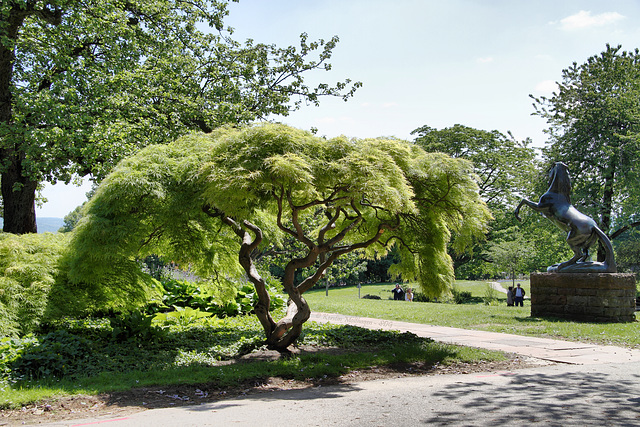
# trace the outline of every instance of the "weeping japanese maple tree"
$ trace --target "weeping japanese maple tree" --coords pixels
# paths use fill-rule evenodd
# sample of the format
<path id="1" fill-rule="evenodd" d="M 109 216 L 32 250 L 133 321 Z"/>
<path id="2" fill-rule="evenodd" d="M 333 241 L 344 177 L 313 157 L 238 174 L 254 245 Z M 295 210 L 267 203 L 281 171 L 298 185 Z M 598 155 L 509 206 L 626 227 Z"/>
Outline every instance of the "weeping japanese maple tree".
<path id="1" fill-rule="evenodd" d="M 97 297 L 131 301 L 133 295 L 143 296 L 145 278 L 135 260 L 152 252 L 181 263 L 187 263 L 201 275 L 244 275 L 255 287 L 260 300 L 254 310 L 264 329 L 268 346 L 283 352 L 299 337 L 304 323 L 310 317 L 310 308 L 304 296 L 338 257 L 354 251 L 367 258 L 382 255 L 396 245 L 402 261 L 391 268 L 405 279 L 418 281 L 425 294 L 436 296 L 446 292 L 454 279 L 451 260 L 447 252 L 448 244 L 459 250 L 483 235 L 491 214 L 478 196 L 478 188 L 469 162 L 437 153 L 429 153 L 409 142 L 393 139 L 348 139 L 344 137 L 325 139 L 304 131 L 277 124 L 264 124 L 239 128 L 222 127 L 210 134 L 192 134 L 167 145 L 152 146 L 121 162 L 101 185 L 85 210 L 72 243 L 69 278 Z M 269 309 L 270 297 L 252 256 L 255 250 L 268 245 L 281 245 L 285 237 L 297 239 L 306 249 L 303 255 L 291 259 L 286 263 L 282 285 L 289 298 L 287 314 L 281 319 L 274 319 Z M 295 281 L 296 272 L 304 269 L 310 273 L 301 281 Z"/>

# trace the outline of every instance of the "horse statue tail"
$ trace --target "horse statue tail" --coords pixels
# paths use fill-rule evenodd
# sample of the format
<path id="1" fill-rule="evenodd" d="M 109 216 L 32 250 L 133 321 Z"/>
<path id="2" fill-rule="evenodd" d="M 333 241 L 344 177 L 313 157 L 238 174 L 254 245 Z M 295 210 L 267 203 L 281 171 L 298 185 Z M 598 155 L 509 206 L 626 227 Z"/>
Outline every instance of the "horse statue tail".
<path id="1" fill-rule="evenodd" d="M 594 225 L 594 230 L 598 237 L 598 238 L 605 248 L 605 258 L 604 263 L 606 267 L 606 272 L 614 273 L 617 272 L 617 266 L 615 260 L 614 251 L 610 240 L 606 234 L 598 227 Z"/>

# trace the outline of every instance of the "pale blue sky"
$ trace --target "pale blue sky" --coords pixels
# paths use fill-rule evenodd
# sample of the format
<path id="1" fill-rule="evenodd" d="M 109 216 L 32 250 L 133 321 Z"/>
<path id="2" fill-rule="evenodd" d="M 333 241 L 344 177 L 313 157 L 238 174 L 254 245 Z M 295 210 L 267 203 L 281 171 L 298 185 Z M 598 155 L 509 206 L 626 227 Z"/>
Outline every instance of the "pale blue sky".
<path id="1" fill-rule="evenodd" d="M 331 137 L 342 134 L 352 137 L 393 136 L 412 140 L 411 131 L 425 124 L 440 129 L 457 123 L 485 130 L 511 131 L 517 139 L 531 138 L 536 146 L 544 145 L 544 119 L 534 116 L 529 95 L 549 95 L 561 77 L 561 71 L 575 62 L 582 65 L 587 58 L 603 51 L 607 43 L 630 51 L 640 46 L 640 1 L 495 0 L 241 0 L 231 6 L 227 24 L 235 28 L 234 39 L 242 41 L 249 37 L 259 42 L 285 46 L 298 44 L 300 33 L 307 32 L 310 39 L 341 37 L 331 61 L 333 68 L 330 72 L 317 72 L 308 76 L 308 82 L 333 82 L 349 78 L 363 82 L 363 87 L 346 103 L 337 99 L 323 99 L 320 107 L 309 106 L 277 120 L 303 129 L 318 128 L 319 134 Z M 43 217 L 63 217 L 84 200 L 87 185 L 82 188 L 47 187 L 44 195 L 50 200 L 37 214 Z"/>

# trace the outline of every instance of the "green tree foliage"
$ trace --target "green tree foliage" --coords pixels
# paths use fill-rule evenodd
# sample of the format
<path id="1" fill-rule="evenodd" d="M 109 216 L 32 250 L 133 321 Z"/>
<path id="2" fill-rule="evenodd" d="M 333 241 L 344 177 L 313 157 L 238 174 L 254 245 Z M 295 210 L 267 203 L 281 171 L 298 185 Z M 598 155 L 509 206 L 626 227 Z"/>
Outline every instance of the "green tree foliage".
<path id="1" fill-rule="evenodd" d="M 58 277 L 58 262 L 63 255 L 69 240 L 68 236 L 48 233 L 42 234 L 32 234 L 19 236 L 6 233 L 0 233 L 0 336 L 20 335 L 34 331 L 45 316 L 50 296 L 50 292 Z"/>
<path id="2" fill-rule="evenodd" d="M 330 70 L 329 59 L 338 39 L 310 41 L 305 33 L 300 36 L 300 46 L 283 48 L 248 41 L 243 45 L 231 39 L 232 29 L 224 29 L 227 0 L 151 0 L 140 2 L 113 0 L 5 0 L 0 5 L 0 147 L 2 194 L 4 205 L 4 231 L 17 233 L 36 232 L 34 204 L 35 191 L 39 182 L 70 182 L 74 176 L 91 176 L 98 180 L 105 176 L 120 159 L 147 145 L 168 142 L 192 130 L 209 131 L 224 123 L 244 123 L 274 115 L 284 115 L 306 103 L 317 104 L 322 96 L 340 96 L 347 99 L 360 84 L 350 85 L 349 80 L 331 85 L 323 83 L 313 88 L 305 84 L 303 74 L 311 70 Z"/>
<path id="3" fill-rule="evenodd" d="M 528 194 L 533 188 L 536 162 L 534 149 L 530 147 L 530 140 L 516 141 L 511 134 L 505 135 L 497 130 L 485 131 L 457 124 L 451 127 L 438 130 L 427 125 L 414 130 L 412 134 L 417 135 L 414 141 L 428 152 L 443 152 L 455 158 L 463 158 L 471 161 L 478 178 L 480 195 L 490 208 L 494 217 L 491 223 L 491 231 L 487 240 L 495 242 L 500 238 L 500 231 L 515 226 L 513 210 L 524 194 Z M 495 270 L 485 264 L 492 261 L 485 256 L 487 248 L 486 243 L 479 242 L 468 249 L 468 251 L 453 257 L 458 278 L 478 278 L 493 274 Z"/>
<path id="4" fill-rule="evenodd" d="M 534 99 L 535 114 L 547 120 L 550 140 L 544 154 L 550 165 L 553 161 L 562 161 L 567 164 L 572 174 L 572 202 L 595 219 L 601 229 L 613 240 L 630 228 L 640 225 L 640 184 L 640 103 L 640 53 L 637 49 L 632 52 L 621 51 L 621 46 L 613 47 L 607 45 L 605 52 L 589 58 L 581 66 L 576 63 L 562 71 L 562 82 L 558 83 L 558 90 L 550 98 L 542 97 Z"/>
<path id="5" fill-rule="evenodd" d="M 620 271 L 630 272 L 634 272 L 638 275 L 640 275 L 640 230 L 636 229 L 632 229 L 627 233 L 619 238 L 615 243 L 616 258 L 616 262 Z"/>
<path id="6" fill-rule="evenodd" d="M 120 288 L 122 298 L 129 298 L 130 284 L 140 279 L 135 259 L 153 253 L 181 263 L 189 263 L 198 274 L 204 277 L 214 274 L 245 275 L 255 287 L 259 301 L 255 309 L 271 347 L 283 351 L 298 338 L 311 311 L 302 294 L 317 283 L 327 268 L 340 256 L 361 250 L 368 257 L 384 254 L 396 245 L 402 262 L 394 266 L 396 274 L 419 281 L 424 292 L 438 296 L 453 283 L 452 263 L 447 251 L 449 240 L 456 250 L 461 250 L 484 233 L 490 214 L 480 198 L 469 162 L 436 153 L 426 153 L 420 148 L 404 141 L 384 139 L 349 140 L 343 137 L 327 140 L 288 126 L 269 124 L 260 126 L 218 129 L 210 134 L 193 134 L 166 145 L 152 146 L 125 160 L 107 177 L 85 208 L 84 215 L 74 233 L 69 263 L 71 280 L 93 289 L 108 286 L 111 293 Z M 284 268 L 282 284 L 290 299 L 287 315 L 276 323 L 269 311 L 269 297 L 252 255 L 270 245 L 282 247 L 288 237 L 303 244 L 305 252 L 288 260 Z M 315 266 L 301 282 L 295 282 L 296 271 Z"/>
<path id="7" fill-rule="evenodd" d="M 455 158 L 463 158 L 471 161 L 474 166 L 474 170 L 479 177 L 479 187 L 480 195 L 492 210 L 507 208 L 511 209 L 519 200 L 519 195 L 531 187 L 530 176 L 535 170 L 535 151 L 530 146 L 531 140 L 519 141 L 515 140 L 511 134 L 505 135 L 496 130 L 492 131 L 480 130 L 457 124 L 452 127 L 439 130 L 424 125 L 411 133 L 417 135 L 414 141 L 428 152 L 440 152 L 445 153 Z"/>
<path id="8" fill-rule="evenodd" d="M 509 274 L 513 281 L 515 287 L 515 278 L 518 273 L 529 273 L 528 267 L 535 251 L 529 240 L 526 240 L 522 234 L 515 229 L 511 229 L 507 234 L 510 235 L 506 238 L 498 240 L 488 243 L 487 256 L 495 265 L 500 270 Z"/>

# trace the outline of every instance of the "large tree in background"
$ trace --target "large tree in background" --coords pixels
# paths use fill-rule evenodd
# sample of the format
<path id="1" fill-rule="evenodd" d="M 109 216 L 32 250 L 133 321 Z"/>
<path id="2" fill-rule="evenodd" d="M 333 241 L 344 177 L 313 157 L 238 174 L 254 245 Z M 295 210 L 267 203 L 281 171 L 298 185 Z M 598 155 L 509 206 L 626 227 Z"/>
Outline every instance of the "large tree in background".
<path id="1" fill-rule="evenodd" d="M 535 168 L 535 152 L 530 146 L 531 140 L 517 141 L 511 134 L 505 135 L 497 130 L 489 131 L 476 129 L 462 125 L 457 124 L 451 127 L 439 130 L 428 126 L 424 126 L 414 130 L 411 134 L 416 135 L 415 142 L 428 152 L 440 152 L 445 153 L 455 158 L 463 158 L 471 161 L 479 178 L 478 184 L 481 198 L 491 207 L 497 209 L 511 208 L 515 203 L 519 202 L 519 196 L 531 186 L 530 181 L 531 175 Z"/>
<path id="2" fill-rule="evenodd" d="M 37 186 L 42 182 L 70 181 L 76 176 L 90 175 L 99 180 L 123 157 L 149 144 L 168 142 L 191 130 L 209 131 L 224 123 L 244 123 L 274 114 L 285 115 L 305 102 L 315 104 L 324 95 L 350 97 L 358 84 L 348 87 L 349 81 L 312 88 L 304 84 L 302 74 L 313 69 L 329 69 L 328 60 L 337 40 L 310 42 L 301 34 L 300 47 L 281 48 L 247 41 L 244 46 L 230 39 L 231 30 L 223 30 L 223 18 L 227 13 L 225 0 L 150 0 L 138 2 L 115 0 L 3 0 L 0 6 L 0 166 L 5 231 L 19 233 L 36 232 L 34 200 Z"/>
<path id="3" fill-rule="evenodd" d="M 480 197 L 487 203 L 494 217 L 491 226 L 492 230 L 488 240 L 501 237 L 494 232 L 515 226 L 515 220 L 512 212 L 520 198 L 531 191 L 536 173 L 535 151 L 530 146 L 530 140 L 518 141 L 510 134 L 506 135 L 496 130 L 492 131 L 481 130 L 457 124 L 451 127 L 439 130 L 426 125 L 414 130 L 412 134 L 417 135 L 414 141 L 428 152 L 443 152 L 455 158 L 463 158 L 472 162 L 478 179 Z M 486 248 L 484 243 L 479 243 L 466 253 L 458 254 L 454 259 L 457 273 L 461 276 L 478 278 L 485 273 L 484 263 L 491 260 L 485 255 Z"/>
<path id="4" fill-rule="evenodd" d="M 622 51 L 621 46 L 613 47 L 607 45 L 605 51 L 598 55 L 591 57 L 582 65 L 575 64 L 562 71 L 562 81 L 558 83 L 558 90 L 550 97 L 534 98 L 535 113 L 546 120 L 550 126 L 548 133 L 551 140 L 543 153 L 550 164 L 555 161 L 562 161 L 567 164 L 572 174 L 572 203 L 577 205 L 596 220 L 600 228 L 613 240 L 632 227 L 640 225 L 640 120 L 640 54 L 638 50 L 631 52 Z"/>
<path id="5" fill-rule="evenodd" d="M 73 295 L 90 294 L 94 304 L 105 298 L 130 302 L 142 277 L 136 260 L 152 253 L 190 266 L 202 277 L 209 277 L 216 271 L 229 275 L 238 270 L 255 286 L 260 299 L 254 311 L 262 323 L 269 347 L 283 351 L 298 338 L 311 311 L 303 296 L 322 276 L 325 270 L 339 257 L 355 252 L 371 257 L 384 254 L 396 245 L 401 262 L 392 268 L 405 279 L 418 281 L 428 295 L 439 295 L 448 290 L 454 279 L 448 244 L 459 250 L 484 234 L 490 213 L 480 198 L 470 162 L 437 153 L 427 153 L 415 145 L 403 141 L 382 139 L 350 140 L 343 137 L 326 140 L 306 132 L 280 125 L 269 124 L 238 129 L 220 128 L 209 134 L 192 134 L 168 145 L 152 146 L 125 160 L 105 179 L 85 208 L 83 217 L 75 230 L 68 260 L 69 277 L 77 288 Z M 295 239 L 305 250 L 286 260 L 282 284 L 289 297 L 287 316 L 275 321 L 269 311 L 269 296 L 255 263 L 255 253 L 271 245 L 281 247 L 287 239 Z M 296 271 L 307 273 L 299 283 L 295 281 Z"/>

